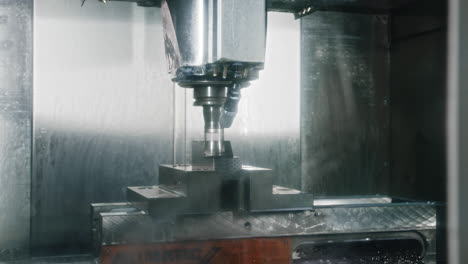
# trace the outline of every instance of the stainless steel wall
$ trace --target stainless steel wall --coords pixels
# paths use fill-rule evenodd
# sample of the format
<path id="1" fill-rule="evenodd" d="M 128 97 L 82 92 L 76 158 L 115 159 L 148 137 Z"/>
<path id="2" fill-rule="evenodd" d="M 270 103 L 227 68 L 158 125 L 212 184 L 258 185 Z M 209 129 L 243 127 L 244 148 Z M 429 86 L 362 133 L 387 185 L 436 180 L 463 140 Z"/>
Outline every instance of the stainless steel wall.
<path id="1" fill-rule="evenodd" d="M 33 0 L 0 0 L 0 213 L 0 261 L 21 257 L 29 253 L 30 209 L 31 136 L 32 104 L 32 46 L 33 42 L 32 27 L 32 18 Z"/>
<path id="2" fill-rule="evenodd" d="M 421 9 L 415 14 L 403 13 L 394 15 L 392 22 L 393 33 L 391 54 L 392 58 L 391 79 L 392 127 L 391 125 L 392 152 L 391 193 L 396 196 L 402 196 L 410 198 L 445 201 L 446 172 L 445 147 L 446 133 L 445 129 L 446 119 L 446 56 L 447 52 L 446 37 L 446 17 L 442 10 L 439 15 L 429 14 Z"/>
<path id="3" fill-rule="evenodd" d="M 310 191 L 317 195 L 356 195 L 385 194 L 388 190 L 390 167 L 389 159 L 390 147 L 389 128 L 390 124 L 389 105 L 389 84 L 390 62 L 388 40 L 388 17 L 358 14 L 333 12 L 316 12 L 302 19 L 301 65 L 301 132 L 303 189 Z"/>
<path id="4" fill-rule="evenodd" d="M 269 12 L 268 17 L 268 26 L 265 68 L 260 74 L 260 78 L 244 91 L 236 122 L 233 126 L 233 130 L 228 130 L 225 135 L 232 138 L 233 143 L 244 163 L 248 165 L 271 168 L 274 172 L 274 180 L 275 184 L 301 189 L 301 158 L 300 153 L 301 149 L 300 134 L 300 89 L 301 59 L 300 55 L 301 37 L 300 20 L 295 20 L 293 14 L 287 13 L 279 13 Z"/>
<path id="5" fill-rule="evenodd" d="M 41 0 L 36 3 L 35 10 L 34 154 L 32 186 L 32 245 L 34 254 L 63 253 L 76 253 L 87 249 L 90 237 L 89 205 L 93 202 L 106 202 L 125 201 L 125 187 L 129 185 L 157 184 L 157 164 L 169 162 L 171 157 L 172 85 L 166 72 L 166 68 L 159 9 L 138 7 L 131 3 L 114 3 L 106 5 L 93 1 L 87 1 L 84 7 L 80 8 L 81 1 Z"/>
<path id="6" fill-rule="evenodd" d="M 439 201 L 443 206 L 446 200 L 446 183 L 447 179 L 446 166 L 446 157 L 447 91 L 446 85 L 447 37 L 446 26 L 445 1 L 429 1 L 424 8 L 402 10 L 395 12 L 392 20 L 391 77 L 391 138 L 392 142 L 391 157 L 391 174 L 390 195 L 423 200 Z M 446 209 L 440 205 L 437 217 L 437 260 L 446 261 L 446 238 L 447 226 Z"/>

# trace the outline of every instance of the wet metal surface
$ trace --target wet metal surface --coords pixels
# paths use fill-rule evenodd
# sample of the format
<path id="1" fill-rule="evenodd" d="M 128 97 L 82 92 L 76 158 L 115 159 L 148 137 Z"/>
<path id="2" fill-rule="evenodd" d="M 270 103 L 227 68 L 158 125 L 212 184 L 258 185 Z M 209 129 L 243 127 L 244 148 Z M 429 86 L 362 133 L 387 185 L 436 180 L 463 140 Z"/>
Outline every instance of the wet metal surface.
<path id="1" fill-rule="evenodd" d="M 314 206 L 336 206 L 349 205 L 370 204 L 388 204 L 392 202 L 392 198 L 388 197 L 367 197 L 345 198 L 347 199 L 339 198 L 333 198 L 329 197 L 331 198 L 326 198 L 316 199 L 314 202 Z"/>
<path id="2" fill-rule="evenodd" d="M 32 75 L 32 16 L 33 0 L 0 0 L 0 213 L 0 261 L 19 257 L 28 254 L 30 223 L 30 191 L 31 149 Z"/>
<path id="3" fill-rule="evenodd" d="M 301 129 L 303 190 L 311 192 L 319 196 L 362 195 L 387 194 L 390 170 L 389 157 L 390 148 L 389 133 L 390 118 L 389 111 L 389 81 L 390 61 L 387 41 L 388 17 L 334 12 L 317 12 L 301 19 L 302 40 L 301 55 L 302 59 L 301 80 Z"/>
<path id="4" fill-rule="evenodd" d="M 91 224 L 88 205 L 93 202 L 114 202 L 125 201 L 126 186 L 156 184 L 158 163 L 171 161 L 171 147 L 172 87 L 166 69 L 159 10 L 155 8 L 144 9 L 129 3 L 115 3 L 105 6 L 91 0 L 81 9 L 78 1 L 47 0 L 38 2 L 35 9 L 35 59 L 34 164 L 32 190 L 32 248 L 35 255 L 63 253 L 76 254 L 89 249 Z"/>

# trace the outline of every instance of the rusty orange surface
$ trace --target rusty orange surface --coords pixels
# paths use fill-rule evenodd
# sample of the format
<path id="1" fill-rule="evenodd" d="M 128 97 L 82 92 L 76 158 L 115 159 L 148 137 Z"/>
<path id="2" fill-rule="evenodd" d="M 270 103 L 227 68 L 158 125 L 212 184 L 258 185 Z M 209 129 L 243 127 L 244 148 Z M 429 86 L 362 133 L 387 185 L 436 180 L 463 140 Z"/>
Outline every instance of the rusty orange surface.
<path id="1" fill-rule="evenodd" d="M 185 242 L 153 244 L 107 246 L 102 248 L 100 259 L 102 264 L 123 264 L 131 263 L 154 264 L 259 264 L 286 264 L 291 263 L 291 241 L 287 238 L 278 238 L 274 239 L 250 239 Z"/>

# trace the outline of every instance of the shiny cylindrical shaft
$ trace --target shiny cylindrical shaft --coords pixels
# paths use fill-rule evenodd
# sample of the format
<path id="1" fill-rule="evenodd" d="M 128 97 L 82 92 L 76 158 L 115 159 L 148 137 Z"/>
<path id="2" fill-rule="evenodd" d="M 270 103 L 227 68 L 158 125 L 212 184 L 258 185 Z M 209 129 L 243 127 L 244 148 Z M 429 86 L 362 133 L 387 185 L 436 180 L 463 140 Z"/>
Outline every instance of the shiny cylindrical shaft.
<path id="1" fill-rule="evenodd" d="M 224 131 L 220 123 L 220 118 L 222 109 L 222 105 L 203 105 L 203 113 L 205 124 L 205 134 L 204 138 L 205 142 L 204 147 L 204 157 L 218 157 L 223 155 L 224 151 Z"/>

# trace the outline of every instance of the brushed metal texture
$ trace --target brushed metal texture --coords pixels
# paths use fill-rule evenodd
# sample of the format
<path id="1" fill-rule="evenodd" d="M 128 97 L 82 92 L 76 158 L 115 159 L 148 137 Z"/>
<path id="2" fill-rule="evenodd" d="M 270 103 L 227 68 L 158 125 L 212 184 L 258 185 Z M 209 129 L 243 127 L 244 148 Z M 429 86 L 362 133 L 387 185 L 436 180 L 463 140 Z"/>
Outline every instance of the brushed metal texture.
<path id="1" fill-rule="evenodd" d="M 180 0 L 162 1 L 161 13 L 162 11 L 166 48 L 170 71 L 175 75 L 177 69 L 183 66 L 204 66 L 211 63 L 222 63 L 226 61 L 233 61 L 257 63 L 263 63 L 265 59 L 266 27 L 266 4 L 264 0 L 251 1 L 247 0 L 228 1 Z"/>
<path id="2" fill-rule="evenodd" d="M 31 157 L 32 90 L 32 20 L 33 0 L 0 0 L 0 7 L 0 212 L 0 261 L 15 259 L 27 256 L 29 252 L 30 211 Z"/>
<path id="3" fill-rule="evenodd" d="M 386 194 L 388 190 L 390 169 L 389 158 L 390 147 L 389 128 L 390 123 L 389 106 L 389 79 L 390 65 L 389 50 L 386 44 L 388 29 L 386 17 L 334 12 L 317 12 L 312 15 L 302 18 L 302 27 L 301 112 L 302 175 L 304 191 L 310 191 L 319 196 L 364 195 Z"/>
<path id="4" fill-rule="evenodd" d="M 157 184 L 157 170 L 159 163 L 169 163 L 171 157 L 172 85 L 166 72 L 166 68 L 159 9 L 153 8 L 144 9 L 128 3 L 114 3 L 110 5 L 103 5 L 96 2 L 89 2 L 81 9 L 79 1 L 46 0 L 37 2 L 35 10 L 35 56 L 34 119 L 34 172 L 32 186 L 32 246 L 34 255 L 75 253 L 86 252 L 90 246 L 91 219 L 89 215 L 89 204 L 97 202 L 114 202 L 125 201 L 125 186 Z"/>
<path id="5" fill-rule="evenodd" d="M 429 204 L 399 204 L 381 205 L 330 207 L 317 208 L 315 212 L 308 211 L 300 212 L 280 212 L 243 215 L 236 215 L 229 212 L 207 215 L 185 216 L 174 222 L 160 222 L 152 220 L 150 216 L 142 212 L 102 213 L 101 231 L 102 245 L 108 245 L 140 241 L 151 242 L 218 239 L 229 239 L 255 237 L 302 236 L 312 235 L 335 234 L 344 235 L 348 234 L 381 232 L 419 231 L 436 230 L 436 210 L 434 206 Z"/>

